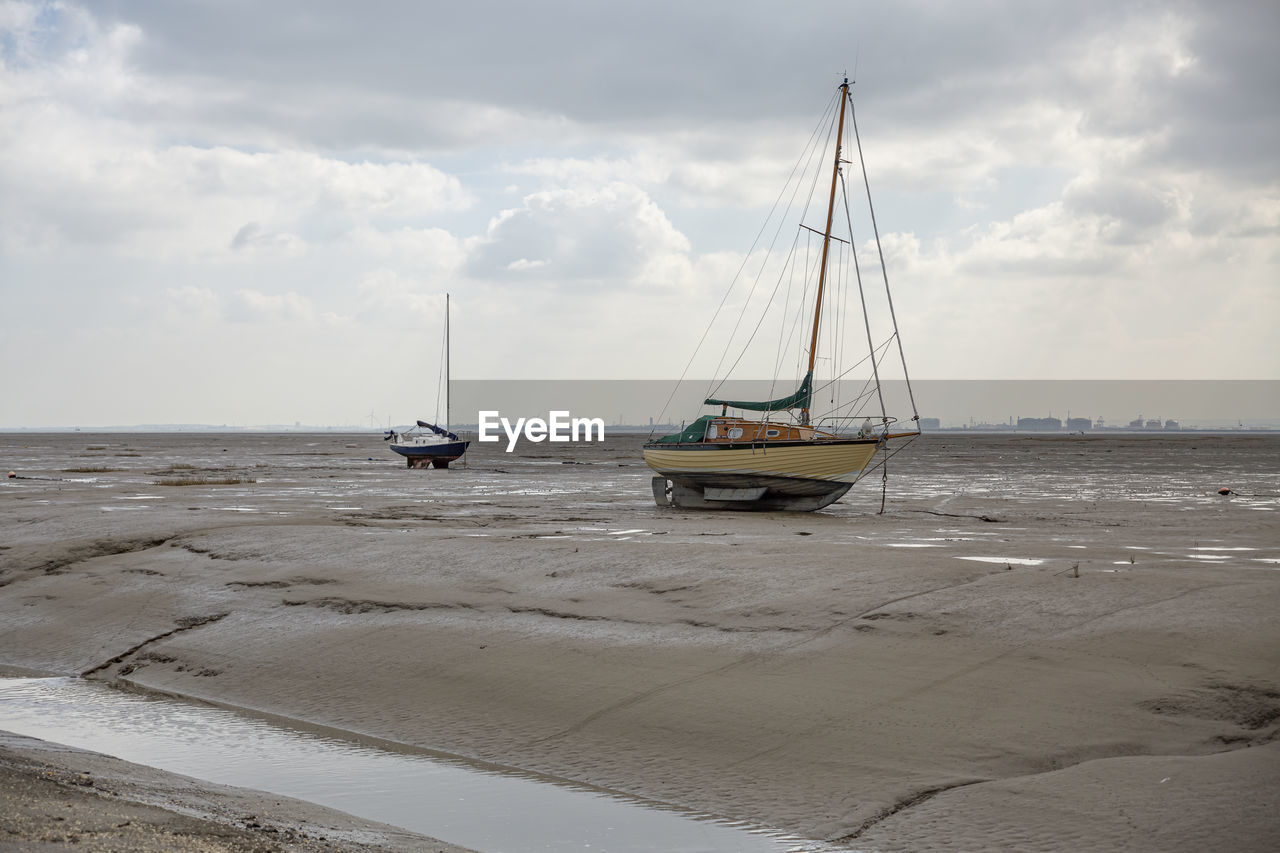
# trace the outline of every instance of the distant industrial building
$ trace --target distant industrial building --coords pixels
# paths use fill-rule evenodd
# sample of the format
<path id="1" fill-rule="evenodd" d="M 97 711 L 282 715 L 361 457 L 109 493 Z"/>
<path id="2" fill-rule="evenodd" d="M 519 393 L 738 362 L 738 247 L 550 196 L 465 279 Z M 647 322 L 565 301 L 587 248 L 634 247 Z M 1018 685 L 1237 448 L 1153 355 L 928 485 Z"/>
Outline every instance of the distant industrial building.
<path id="1" fill-rule="evenodd" d="M 1017 429 L 1022 430 L 1060 430 L 1062 427 L 1062 420 L 1053 417 L 1037 418 L 1027 418 L 1019 417 L 1017 420 Z"/>
<path id="2" fill-rule="evenodd" d="M 1181 430 L 1181 424 L 1176 420 L 1172 419 L 1162 420 L 1158 418 L 1145 419 L 1141 416 L 1129 422 L 1126 428 L 1134 430 Z"/>
<path id="3" fill-rule="evenodd" d="M 1092 429 L 1092 420 L 1089 418 L 1073 417 L 1075 418 L 1068 418 L 1066 422 L 1066 429 L 1073 431 L 1084 431 Z"/>
<path id="4" fill-rule="evenodd" d="M 919 419 L 919 428 L 922 430 L 939 430 L 941 426 L 939 418 L 922 418 Z"/>

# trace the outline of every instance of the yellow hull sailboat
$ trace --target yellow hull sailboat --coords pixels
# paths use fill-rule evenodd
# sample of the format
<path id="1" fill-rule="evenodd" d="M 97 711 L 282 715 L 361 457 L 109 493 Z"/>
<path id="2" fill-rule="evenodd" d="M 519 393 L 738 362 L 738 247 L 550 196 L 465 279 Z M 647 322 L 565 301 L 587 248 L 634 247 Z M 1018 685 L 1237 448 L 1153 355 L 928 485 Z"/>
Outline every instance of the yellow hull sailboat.
<path id="1" fill-rule="evenodd" d="M 768 402 L 706 398 L 703 405 L 720 406 L 719 414 L 701 416 L 678 433 L 650 440 L 643 448 L 644 460 L 657 473 L 652 482 L 655 501 L 661 506 L 743 510 L 817 510 L 837 500 L 872 468 L 878 451 L 887 462 L 890 441 L 919 436 L 918 420 L 903 357 L 902 372 L 912 410 L 912 430 L 893 431 L 895 420 L 887 414 L 880 382 L 880 364 L 895 340 L 899 356 L 903 355 L 895 318 L 891 337 L 878 345 L 873 341 L 866 297 L 852 241 L 832 236 L 838 187 L 843 187 L 842 155 L 847 105 L 853 118 L 848 78 L 839 86 L 839 108 L 825 230 L 818 232 L 803 225 L 799 228 L 821 236 L 821 257 L 813 300 L 812 332 L 807 352 L 808 367 L 797 392 Z M 832 241 L 848 246 L 866 324 L 869 355 L 860 363 L 870 363 L 871 378 L 854 400 L 857 409 L 841 411 L 817 424 L 813 416 L 815 367 L 817 362 L 824 299 L 827 295 Z M 728 413 L 732 409 L 764 413 L 758 420 Z M 880 406 L 874 420 L 865 407 L 878 399 Z M 891 319 L 893 306 L 885 275 L 885 295 Z M 856 432 L 848 429 L 854 417 L 863 420 Z M 843 375 L 835 375 L 827 387 L 832 387 Z M 850 121 L 856 142 L 856 122 Z M 846 198 L 844 206 L 847 221 L 849 206 Z"/>

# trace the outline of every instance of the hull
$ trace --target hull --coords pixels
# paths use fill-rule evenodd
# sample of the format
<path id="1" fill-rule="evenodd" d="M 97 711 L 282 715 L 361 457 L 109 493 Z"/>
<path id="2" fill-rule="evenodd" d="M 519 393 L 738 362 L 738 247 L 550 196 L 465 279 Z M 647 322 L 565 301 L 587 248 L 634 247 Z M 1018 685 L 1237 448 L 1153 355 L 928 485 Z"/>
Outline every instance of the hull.
<path id="1" fill-rule="evenodd" d="M 454 442 L 390 444 L 390 450 L 406 458 L 408 466 L 419 468 L 431 466 L 442 468 L 447 467 L 448 463 L 462 457 L 469 445 L 470 441 L 452 441 Z"/>
<path id="2" fill-rule="evenodd" d="M 656 471 L 671 478 L 694 479 L 716 486 L 721 479 L 725 487 L 742 477 L 774 478 L 803 483 L 824 483 L 851 484 L 856 481 L 873 457 L 878 447 L 877 439 L 785 443 L 774 446 L 756 445 L 719 445 L 707 443 L 671 445 L 647 445 L 643 452 L 646 463 Z"/>
<path id="3" fill-rule="evenodd" d="M 660 475 L 654 482 L 654 497 L 659 504 L 693 508 L 756 510 L 816 510 L 835 501 L 859 478 L 880 445 L 874 438 L 866 439 L 745 445 L 699 443 L 645 446 L 644 461 Z"/>

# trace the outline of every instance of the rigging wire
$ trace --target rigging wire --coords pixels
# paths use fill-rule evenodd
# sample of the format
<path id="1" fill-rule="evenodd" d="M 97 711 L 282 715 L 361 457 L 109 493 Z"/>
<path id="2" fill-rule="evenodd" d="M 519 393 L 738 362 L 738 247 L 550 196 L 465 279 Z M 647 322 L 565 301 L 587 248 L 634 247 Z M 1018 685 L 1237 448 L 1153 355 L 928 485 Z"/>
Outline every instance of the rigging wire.
<path id="1" fill-rule="evenodd" d="M 834 315 L 834 329 L 832 352 L 832 376 L 839 374 L 844 363 L 844 341 L 846 334 L 847 320 L 846 316 L 847 306 L 847 256 L 845 246 L 839 245 L 837 253 L 837 273 L 834 291 L 834 300 L 836 304 Z M 839 409 L 840 387 L 838 383 L 833 383 L 831 402 L 834 408 Z"/>
<path id="2" fill-rule="evenodd" d="M 796 237 L 793 242 L 791 251 L 792 261 L 786 266 L 787 282 L 787 287 L 784 297 L 784 303 L 779 325 L 778 344 L 775 357 L 768 398 L 772 399 L 786 349 L 790 342 L 790 337 L 787 333 L 787 317 L 791 316 L 790 308 L 796 269 L 795 253 L 799 242 L 801 229 L 797 229 Z"/>
<path id="3" fill-rule="evenodd" d="M 803 343 L 803 334 L 802 319 L 809 314 L 808 307 L 809 285 L 813 280 L 811 258 L 814 233 L 805 229 L 806 243 L 805 269 L 802 284 L 802 291 L 800 303 L 802 310 L 798 312 L 793 320 L 789 340 L 795 338 L 795 364 L 793 370 L 793 375 L 800 375 L 805 355 L 805 349 Z"/>
<path id="4" fill-rule="evenodd" d="M 739 328 L 747 313 L 752 298 L 764 272 L 775 244 L 802 184 L 798 180 L 783 215 L 779 217 L 778 225 L 767 251 L 745 300 L 741 311 L 714 371 L 708 385 L 706 397 L 711 397 L 716 394 L 733 370 L 745 355 L 755 334 L 759 327 L 759 322 L 745 343 L 742 351 L 721 379 L 720 370 L 725 360 L 725 356 L 732 347 Z M 807 210 L 811 204 L 821 170 L 815 168 L 809 191 L 802 209 Z M 819 149 L 811 144 L 817 135 L 815 129 L 815 134 L 811 139 L 811 143 L 807 150 L 810 165 Z M 828 127 L 835 122 L 835 111 L 829 105 L 830 118 L 824 122 Z M 824 156 L 818 157 L 820 163 L 825 157 L 827 145 L 824 140 L 821 153 Z M 807 164 L 800 177 L 810 170 Z"/>
<path id="5" fill-rule="evenodd" d="M 875 237 L 887 297 L 890 316 L 894 327 L 894 333 L 898 338 L 898 347 L 909 399 L 912 407 L 913 417 L 918 429 L 919 416 L 909 379 L 902 342 L 898 330 L 882 247 L 879 236 L 864 158 L 856 123 L 856 116 L 851 95 L 849 101 L 851 122 L 864 181 L 873 231 Z"/>
<path id="6" fill-rule="evenodd" d="M 870 327 L 870 321 L 867 312 L 865 295 L 859 265 L 854 252 L 854 266 L 863 313 L 869 351 L 875 351 Z M 882 390 L 880 386 L 878 360 L 872 359 L 873 374 L 880 403 L 882 420 L 884 424 L 888 423 L 887 411 L 884 403 Z M 846 208 L 846 216 L 849 216 L 846 194 L 845 198 Z M 840 178 L 842 185 L 845 181 L 842 174 Z"/>
<path id="7" fill-rule="evenodd" d="M 778 355 L 774 364 L 770 388 L 770 398 L 782 371 L 782 366 L 787 354 L 791 350 L 793 340 L 797 340 L 797 333 L 800 329 L 802 320 L 806 315 L 807 299 L 809 291 L 808 286 L 811 280 L 811 250 L 814 236 L 811 230 L 799 225 L 797 229 L 797 242 L 802 231 L 806 238 L 805 249 L 804 270 L 801 276 L 801 291 L 797 308 L 792 317 L 789 331 L 787 327 L 786 314 L 782 318 L 780 333 L 786 331 L 786 342 L 780 345 Z M 798 342 L 794 350 L 796 359 L 793 372 L 798 374 L 805 355 L 804 347 Z M 793 278 L 797 262 L 793 259 L 791 265 Z"/>
<path id="8" fill-rule="evenodd" d="M 872 359 L 882 362 L 886 355 L 888 346 L 892 343 L 894 336 L 890 335 L 870 353 L 862 358 L 839 375 L 834 377 L 827 383 L 819 385 L 813 390 L 816 395 L 827 388 L 831 384 L 840 382 L 846 376 L 856 370 L 864 363 Z M 868 377 L 863 382 L 862 388 L 853 401 L 843 405 L 850 406 L 864 401 L 871 394 L 867 389 L 872 383 L 872 378 Z M 859 408 L 857 413 L 840 416 L 832 414 L 839 410 L 834 408 L 821 416 L 825 419 L 847 420 L 861 416 Z"/>
<path id="9" fill-rule="evenodd" d="M 854 240 L 854 227 L 849 212 L 845 185 L 842 180 L 841 185 L 842 196 L 845 200 L 845 225 L 848 238 L 847 255 L 843 246 L 841 251 L 842 270 L 839 293 L 841 302 L 840 315 L 840 333 L 838 337 L 837 366 L 844 366 L 845 348 L 848 336 L 848 310 L 850 295 L 850 272 L 856 248 Z M 849 145 L 844 145 L 841 150 L 848 150 Z M 838 411 L 838 391 L 835 396 Z M 846 135 L 851 132 L 846 129 Z"/>
<path id="10" fill-rule="evenodd" d="M 918 434 L 906 436 L 905 440 L 890 450 L 887 447 L 887 442 L 884 443 L 886 447 L 885 458 L 878 462 L 870 465 L 862 473 L 855 482 L 859 482 L 868 475 L 887 465 L 887 461 L 897 455 L 904 450 L 919 437 Z"/>
<path id="11" fill-rule="evenodd" d="M 755 325 L 743 346 L 742 350 L 735 361 L 727 370 L 724 378 L 715 386 L 715 390 L 709 390 L 707 397 L 709 398 L 714 395 L 732 373 L 750 349 L 750 345 L 763 324 L 768 315 L 768 310 L 779 290 L 784 276 L 780 275 Z M 790 254 L 787 259 L 790 260 Z"/>
<path id="12" fill-rule="evenodd" d="M 807 154 L 817 138 L 826 119 L 826 113 L 831 110 L 830 103 L 820 117 L 806 145 L 774 202 L 745 256 L 738 270 L 731 280 L 684 368 L 662 408 L 658 420 L 661 423 L 665 413 L 706 340 L 730 294 L 734 289 L 755 248 L 766 229 L 787 189 Z M 830 102 L 836 101 L 834 94 Z"/>

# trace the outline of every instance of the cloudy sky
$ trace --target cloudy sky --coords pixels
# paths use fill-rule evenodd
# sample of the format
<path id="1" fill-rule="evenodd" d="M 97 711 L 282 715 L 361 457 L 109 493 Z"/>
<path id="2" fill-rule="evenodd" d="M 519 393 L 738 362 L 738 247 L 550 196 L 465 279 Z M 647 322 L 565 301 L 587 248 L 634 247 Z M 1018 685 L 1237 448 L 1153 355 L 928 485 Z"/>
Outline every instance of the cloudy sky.
<path id="1" fill-rule="evenodd" d="M 401 423 L 431 411 L 437 392 L 444 293 L 452 293 L 455 378 L 661 379 L 679 376 L 835 87 L 848 71 L 905 349 L 913 378 L 1280 379 L 1280 108 L 1280 4 L 1257 2 L 648 2 L 389 2 L 126 0 L 0 3 L 0 427 L 160 423 L 317 424 Z"/>

